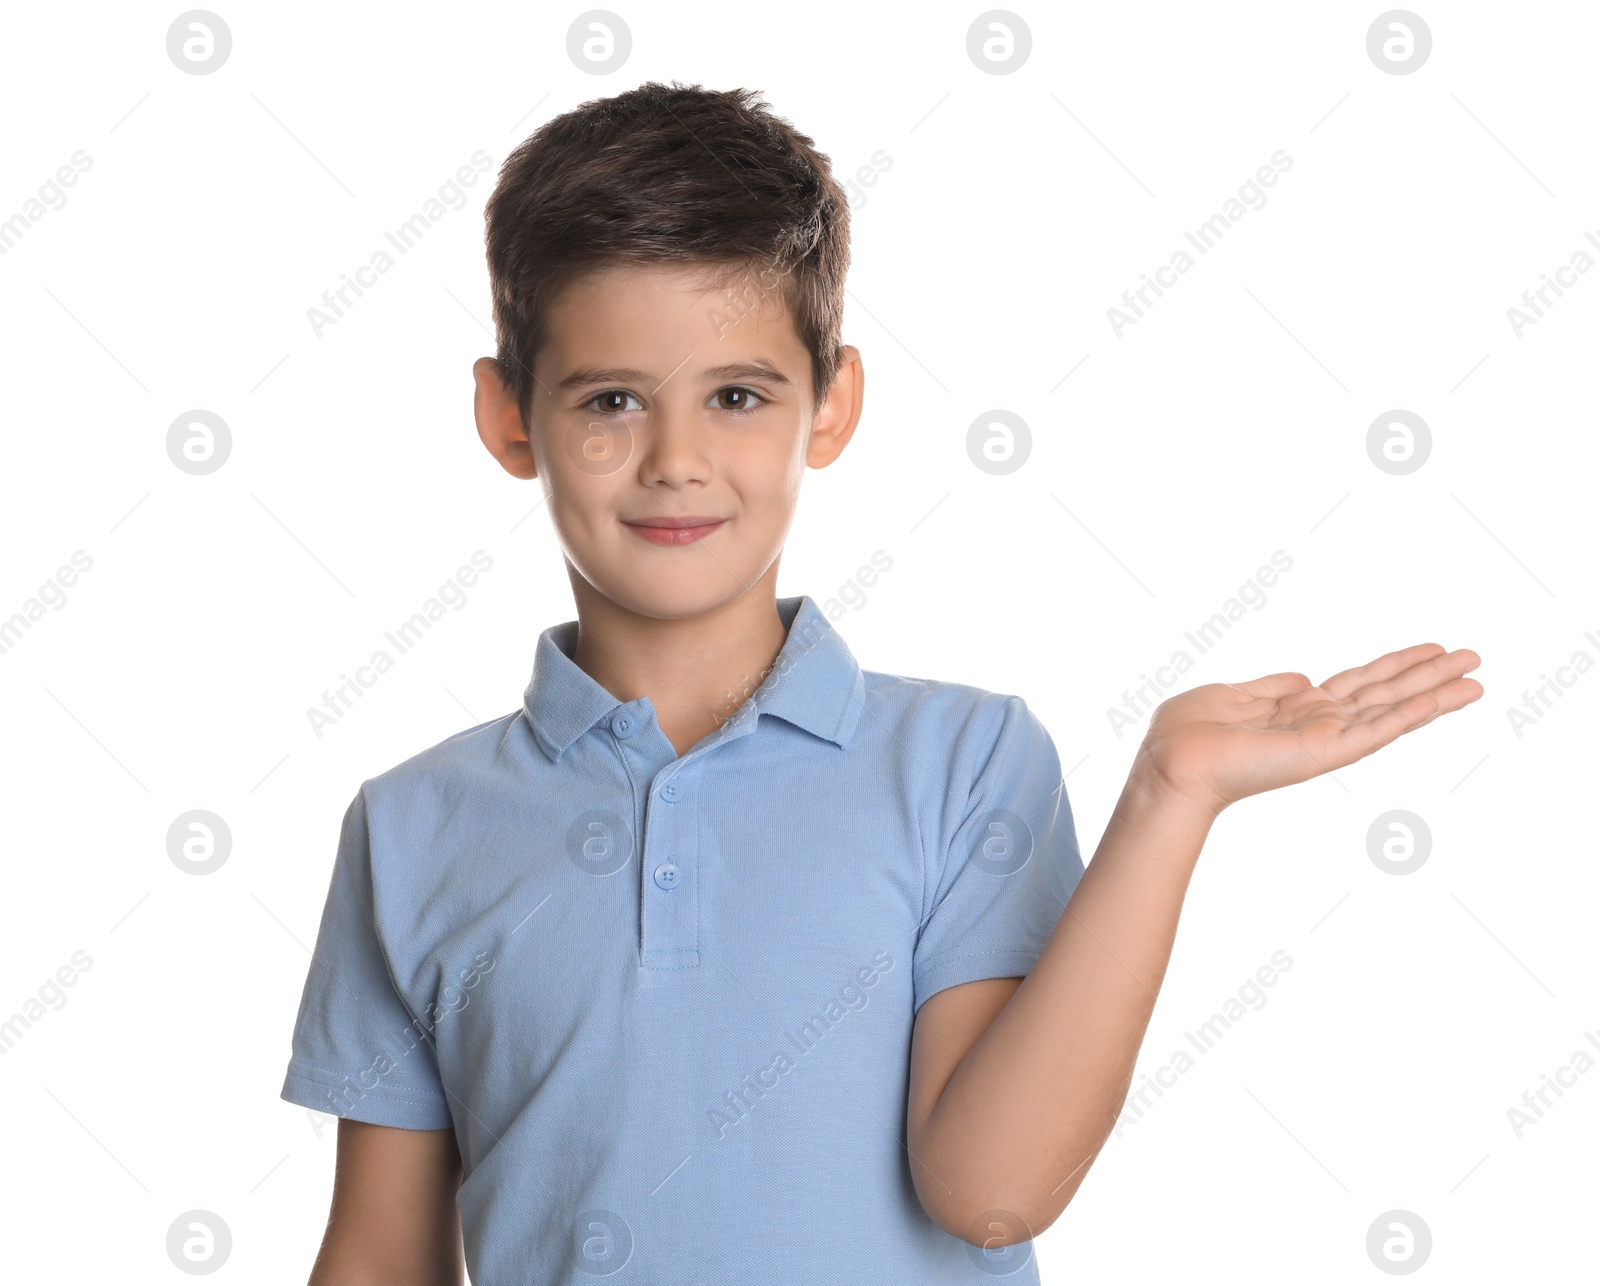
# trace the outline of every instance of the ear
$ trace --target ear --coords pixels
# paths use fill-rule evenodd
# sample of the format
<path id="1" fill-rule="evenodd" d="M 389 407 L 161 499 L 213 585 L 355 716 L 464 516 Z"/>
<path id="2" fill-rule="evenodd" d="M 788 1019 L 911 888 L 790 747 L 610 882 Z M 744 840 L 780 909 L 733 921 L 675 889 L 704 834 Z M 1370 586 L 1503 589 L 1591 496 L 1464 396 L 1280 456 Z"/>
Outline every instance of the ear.
<path id="1" fill-rule="evenodd" d="M 864 388 L 864 373 L 859 349 L 850 345 L 842 345 L 835 378 L 824 401 L 815 414 L 808 447 L 807 464 L 813 468 L 822 468 L 830 464 L 841 454 L 853 435 L 862 411 Z"/>
<path id="2" fill-rule="evenodd" d="M 537 476 L 536 464 L 522 415 L 504 380 L 501 365 L 492 357 L 480 357 L 472 367 L 475 383 L 474 414 L 479 436 L 485 447 L 507 472 L 519 479 L 528 480 Z"/>

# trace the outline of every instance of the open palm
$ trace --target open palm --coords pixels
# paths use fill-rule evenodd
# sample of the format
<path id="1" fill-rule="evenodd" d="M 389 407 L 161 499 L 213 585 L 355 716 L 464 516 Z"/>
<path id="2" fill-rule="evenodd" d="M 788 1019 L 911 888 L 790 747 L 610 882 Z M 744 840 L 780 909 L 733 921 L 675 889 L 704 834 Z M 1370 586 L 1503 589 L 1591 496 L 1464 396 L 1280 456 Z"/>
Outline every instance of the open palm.
<path id="1" fill-rule="evenodd" d="M 1483 685 L 1463 675 L 1480 665 L 1480 657 L 1468 648 L 1449 652 L 1431 642 L 1387 654 L 1363 666 L 1338 673 L 1316 687 L 1300 672 L 1278 673 L 1240 684 L 1208 684 L 1176 695 L 1158 706 L 1141 750 L 1162 784 L 1214 812 L 1244 797 L 1300 782 L 1348 765 L 1439 716 L 1465 706 L 1483 695 Z"/>

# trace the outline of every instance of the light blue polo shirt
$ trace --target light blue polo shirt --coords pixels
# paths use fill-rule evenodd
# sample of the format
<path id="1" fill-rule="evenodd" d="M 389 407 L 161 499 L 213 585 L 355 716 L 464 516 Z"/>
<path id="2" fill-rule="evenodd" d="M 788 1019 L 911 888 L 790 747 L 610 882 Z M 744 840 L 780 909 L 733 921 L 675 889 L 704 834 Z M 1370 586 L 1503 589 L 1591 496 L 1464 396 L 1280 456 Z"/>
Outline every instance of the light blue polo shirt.
<path id="1" fill-rule="evenodd" d="M 751 1286 L 1039 1282 L 1031 1241 L 988 1254 L 935 1226 L 916 1197 L 904 1133 L 914 1011 L 934 992 L 974 980 L 1027 974 L 1084 872 L 1055 745 L 1023 700 L 965 685 L 865 671 L 809 595 L 777 600 L 787 636 L 771 672 L 732 718 L 678 758 L 647 696 L 621 703 L 572 662 L 575 620 L 543 631 L 521 709 L 458 734 L 364 782 L 346 814 L 311 967 L 297 1017 L 282 1098 L 343 1117 L 409 1129 L 454 1128 L 466 1176 L 457 1197 L 474 1286 L 551 1286 L 603 1277 L 653 1286 Z"/>

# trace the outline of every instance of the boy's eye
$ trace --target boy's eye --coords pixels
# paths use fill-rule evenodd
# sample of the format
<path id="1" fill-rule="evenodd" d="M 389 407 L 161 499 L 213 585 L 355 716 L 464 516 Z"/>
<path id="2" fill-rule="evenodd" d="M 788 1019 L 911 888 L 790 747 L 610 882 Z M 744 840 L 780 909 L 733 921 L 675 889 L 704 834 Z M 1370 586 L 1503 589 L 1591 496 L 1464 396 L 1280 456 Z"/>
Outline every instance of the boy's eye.
<path id="1" fill-rule="evenodd" d="M 605 415 L 620 415 L 631 409 L 642 409 L 642 407 L 628 408 L 625 403 L 631 398 L 636 401 L 632 394 L 620 389 L 604 390 L 590 399 L 586 405 Z"/>
<path id="2" fill-rule="evenodd" d="M 735 413 L 750 413 L 765 403 L 766 399 L 752 389 L 742 386 L 731 386 L 718 391 L 714 396 L 719 399 L 729 397 L 736 399 L 732 405 L 723 405 L 718 408 Z"/>

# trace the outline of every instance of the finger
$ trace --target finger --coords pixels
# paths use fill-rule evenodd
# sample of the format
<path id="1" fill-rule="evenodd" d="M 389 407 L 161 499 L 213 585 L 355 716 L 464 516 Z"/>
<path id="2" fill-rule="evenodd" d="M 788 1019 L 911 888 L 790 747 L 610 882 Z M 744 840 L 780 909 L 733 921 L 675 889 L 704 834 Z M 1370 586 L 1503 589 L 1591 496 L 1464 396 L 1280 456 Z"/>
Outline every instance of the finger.
<path id="1" fill-rule="evenodd" d="M 1439 703 L 1439 708 L 1429 719 L 1455 711 L 1481 698 L 1484 693 L 1484 687 L 1477 680 L 1465 677 L 1461 677 L 1438 687 L 1422 695 L 1431 696 Z"/>
<path id="2" fill-rule="evenodd" d="M 1329 678 L 1319 686 L 1335 699 L 1343 699 L 1363 685 L 1393 677 L 1419 662 L 1444 653 L 1443 647 L 1435 643 L 1424 643 L 1386 654 L 1363 666 L 1343 671 Z"/>
<path id="3" fill-rule="evenodd" d="M 1417 694 L 1386 709 L 1372 718 L 1352 725 L 1352 733 L 1359 728 L 1362 747 L 1357 757 L 1363 757 L 1445 712 L 1443 707 L 1427 694 Z"/>
<path id="4" fill-rule="evenodd" d="M 1297 672 L 1283 672 L 1228 686 L 1253 697 L 1268 699 L 1277 699 L 1311 687 L 1308 676 Z"/>
<path id="5" fill-rule="evenodd" d="M 1392 677 L 1358 687 L 1348 695 L 1358 708 L 1369 705 L 1384 705 L 1403 700 L 1420 692 L 1430 691 L 1452 682 L 1481 663 L 1481 658 L 1469 649 L 1459 649 L 1420 662 Z"/>
<path id="6" fill-rule="evenodd" d="M 1421 727 L 1478 699 L 1483 695 L 1483 687 L 1475 680 L 1462 677 L 1430 691 L 1415 694 L 1387 707 L 1374 707 L 1368 710 L 1361 721 L 1350 726 L 1363 732 L 1362 740 L 1368 747 L 1360 753 L 1367 754 L 1403 734 Z"/>

